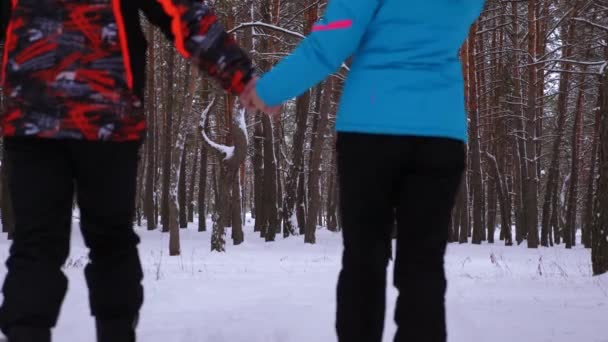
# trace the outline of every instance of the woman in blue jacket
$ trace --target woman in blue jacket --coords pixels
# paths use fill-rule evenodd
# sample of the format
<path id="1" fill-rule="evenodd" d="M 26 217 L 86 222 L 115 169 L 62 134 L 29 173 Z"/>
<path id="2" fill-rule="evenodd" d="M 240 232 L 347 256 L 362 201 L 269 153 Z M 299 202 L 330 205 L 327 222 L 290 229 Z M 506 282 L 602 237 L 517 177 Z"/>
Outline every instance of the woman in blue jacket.
<path id="1" fill-rule="evenodd" d="M 466 119 L 461 68 L 457 53 L 465 39 L 470 26 L 480 13 L 484 0 L 439 0 L 417 1 L 389 0 L 330 0 L 324 17 L 313 29 L 311 33 L 292 54 L 259 80 L 245 99 L 247 105 L 266 110 L 302 93 L 336 71 L 348 57 L 353 57 L 352 67 L 346 82 L 337 118 L 338 144 L 338 161 L 344 242 L 343 266 L 339 277 L 337 297 L 337 333 L 341 342 L 363 341 L 378 342 L 382 340 L 385 307 L 386 269 L 390 255 L 391 229 L 396 219 L 398 227 L 394 283 L 399 291 L 395 316 L 398 329 L 395 341 L 416 341 L 433 342 L 446 340 L 444 255 L 447 243 L 450 216 L 465 166 Z"/>

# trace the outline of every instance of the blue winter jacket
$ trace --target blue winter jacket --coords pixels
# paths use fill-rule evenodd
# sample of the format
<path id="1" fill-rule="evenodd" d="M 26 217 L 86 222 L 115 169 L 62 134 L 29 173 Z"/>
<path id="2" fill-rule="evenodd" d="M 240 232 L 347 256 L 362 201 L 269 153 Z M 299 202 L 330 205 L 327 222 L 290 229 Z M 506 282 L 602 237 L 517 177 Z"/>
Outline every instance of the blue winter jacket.
<path id="1" fill-rule="evenodd" d="M 466 38 L 470 26 L 481 12 L 484 0 L 330 0 L 323 19 L 315 25 L 312 32 L 293 53 L 260 79 L 256 89 L 261 99 L 269 105 L 276 105 L 301 94 L 337 70 L 347 58 L 352 56 L 353 60 L 339 108 L 336 126 L 338 131 L 377 134 L 441 137 L 463 140 L 467 139 L 462 70 L 458 57 L 458 50 Z"/>

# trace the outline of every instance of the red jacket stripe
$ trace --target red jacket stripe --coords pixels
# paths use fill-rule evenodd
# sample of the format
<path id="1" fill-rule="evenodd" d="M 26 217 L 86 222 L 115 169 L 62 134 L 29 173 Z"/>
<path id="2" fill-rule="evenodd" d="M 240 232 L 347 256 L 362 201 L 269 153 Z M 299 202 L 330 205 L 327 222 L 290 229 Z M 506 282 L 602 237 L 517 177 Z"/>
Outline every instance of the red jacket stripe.
<path id="1" fill-rule="evenodd" d="M 164 10 L 172 19 L 172 24 L 171 28 L 173 33 L 175 37 L 175 44 L 176 48 L 180 54 L 182 54 L 185 58 L 189 58 L 190 54 L 185 47 L 186 36 L 183 32 L 187 30 L 186 24 L 182 22 L 182 15 L 186 8 L 180 8 L 174 4 L 172 0 L 157 0 L 162 6 Z"/>
<path id="2" fill-rule="evenodd" d="M 11 41 L 12 33 L 13 22 L 9 21 L 6 34 L 5 45 L 3 53 L 2 62 L 0 68 L 0 85 L 5 83 L 6 71 L 7 66 L 8 62 L 9 49 L 9 45 Z M 12 8 L 13 10 L 17 5 L 17 0 L 11 0 Z"/>
<path id="3" fill-rule="evenodd" d="M 121 4 L 120 0 L 113 0 L 113 10 L 115 15 L 119 36 L 122 51 L 123 59 L 126 75 L 126 79 L 129 89 L 133 89 L 133 74 L 131 66 L 131 60 L 129 50 L 128 40 L 125 26 L 124 22 L 124 18 L 121 11 Z"/>

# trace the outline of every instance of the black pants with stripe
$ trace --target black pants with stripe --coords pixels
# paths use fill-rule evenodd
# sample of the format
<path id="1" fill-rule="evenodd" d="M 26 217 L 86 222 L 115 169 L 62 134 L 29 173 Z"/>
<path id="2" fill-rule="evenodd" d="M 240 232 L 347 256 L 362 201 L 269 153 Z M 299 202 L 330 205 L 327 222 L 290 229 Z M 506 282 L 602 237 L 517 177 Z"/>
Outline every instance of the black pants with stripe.
<path id="1" fill-rule="evenodd" d="M 69 254 L 73 202 L 75 192 L 80 210 L 81 229 L 86 246 L 90 249 L 89 262 L 84 270 L 90 294 L 89 298 L 92 313 L 99 322 L 107 322 L 107 326 L 118 327 L 123 325 L 127 334 L 132 334 L 133 326 L 143 301 L 142 279 L 143 275 L 137 248 L 139 240 L 133 229 L 139 142 L 120 143 L 24 138 L 5 138 L 5 147 L 9 165 L 9 182 L 15 217 L 14 240 L 7 263 L 8 271 L 3 287 L 4 301 L 0 309 L 0 326 L 11 341 L 48 341 L 50 328 L 55 326 L 67 288 L 67 279 L 61 269 Z M 109 341 L 132 341 L 133 336 L 105 339 Z"/>
<path id="2" fill-rule="evenodd" d="M 386 272 L 391 252 L 391 234 L 396 222 L 398 234 L 394 270 L 394 284 L 399 291 L 395 315 L 398 330 L 394 340 L 398 342 L 446 342 L 445 304 L 446 280 L 444 273 L 444 256 L 447 244 L 450 216 L 465 167 L 465 147 L 462 142 L 450 139 L 340 133 L 338 137 L 338 163 L 340 183 L 340 203 L 344 240 L 343 266 L 339 277 L 337 293 L 337 331 L 340 342 L 381 342 L 385 315 Z"/>

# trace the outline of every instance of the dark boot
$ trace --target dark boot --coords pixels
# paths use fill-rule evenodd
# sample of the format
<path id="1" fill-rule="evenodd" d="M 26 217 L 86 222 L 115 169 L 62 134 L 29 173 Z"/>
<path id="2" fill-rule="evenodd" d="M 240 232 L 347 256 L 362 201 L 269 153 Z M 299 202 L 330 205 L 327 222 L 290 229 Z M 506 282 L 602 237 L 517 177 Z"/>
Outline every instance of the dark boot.
<path id="1" fill-rule="evenodd" d="M 97 342 L 135 342 L 136 340 L 135 330 L 137 323 L 137 319 L 127 319 L 119 318 L 121 319 L 105 320 L 96 319 L 97 335 Z"/>
<path id="2" fill-rule="evenodd" d="M 26 327 L 14 327 L 9 329 L 6 333 L 7 334 L 8 342 L 51 342 L 51 334 L 49 329 Z"/>

